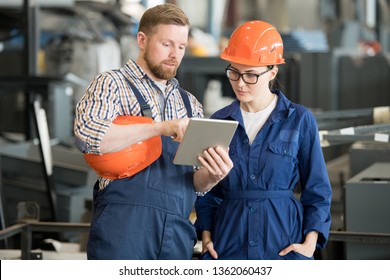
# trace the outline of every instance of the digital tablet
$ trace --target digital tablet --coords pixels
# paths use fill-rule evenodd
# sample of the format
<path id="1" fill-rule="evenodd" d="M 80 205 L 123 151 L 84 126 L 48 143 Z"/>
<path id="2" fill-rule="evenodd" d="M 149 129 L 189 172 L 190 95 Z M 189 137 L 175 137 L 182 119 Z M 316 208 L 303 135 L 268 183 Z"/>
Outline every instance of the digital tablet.
<path id="1" fill-rule="evenodd" d="M 181 143 L 180 143 L 173 162 L 178 165 L 185 165 L 200 166 L 201 164 L 197 158 L 204 150 L 210 147 L 221 146 L 228 147 L 238 125 L 237 121 L 218 120 L 214 119 L 191 118 Z"/>

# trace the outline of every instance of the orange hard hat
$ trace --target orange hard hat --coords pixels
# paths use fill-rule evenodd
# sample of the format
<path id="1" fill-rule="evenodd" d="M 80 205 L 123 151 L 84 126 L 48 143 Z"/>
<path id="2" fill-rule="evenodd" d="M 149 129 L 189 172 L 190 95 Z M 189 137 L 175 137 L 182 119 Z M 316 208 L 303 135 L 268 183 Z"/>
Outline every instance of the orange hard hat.
<path id="1" fill-rule="evenodd" d="M 238 27 L 231 35 L 228 45 L 221 54 L 221 58 L 230 62 L 252 66 L 266 66 L 286 63 L 283 57 L 283 41 L 278 31 L 269 23 L 261 21 L 249 21 Z"/>
<path id="2" fill-rule="evenodd" d="M 132 176 L 147 167 L 160 157 L 162 150 L 161 136 L 156 136 L 134 144 L 120 151 L 101 155 L 93 154 L 84 154 L 84 157 L 89 166 L 100 176 L 109 179 L 118 179 Z M 152 123 L 153 119 L 148 117 L 136 116 L 118 116 L 113 122 L 114 124 L 123 125 L 148 123 Z"/>

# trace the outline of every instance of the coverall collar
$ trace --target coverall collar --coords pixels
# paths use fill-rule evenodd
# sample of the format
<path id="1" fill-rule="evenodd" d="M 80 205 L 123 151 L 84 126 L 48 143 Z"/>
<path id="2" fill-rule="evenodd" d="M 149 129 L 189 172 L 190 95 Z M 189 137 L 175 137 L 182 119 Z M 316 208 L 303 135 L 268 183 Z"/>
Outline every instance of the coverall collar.
<path id="1" fill-rule="evenodd" d="M 270 117 L 270 122 L 278 122 L 286 119 L 290 117 L 294 113 L 296 109 L 293 103 L 285 97 L 281 90 L 275 89 L 277 90 L 272 90 L 273 93 L 278 95 L 278 101 L 275 108 Z M 233 119 L 237 121 L 243 126 L 243 120 L 242 115 L 240 109 L 240 103 L 238 99 L 234 99 L 236 100 L 230 105 L 220 110 L 219 117 L 226 119 Z"/>

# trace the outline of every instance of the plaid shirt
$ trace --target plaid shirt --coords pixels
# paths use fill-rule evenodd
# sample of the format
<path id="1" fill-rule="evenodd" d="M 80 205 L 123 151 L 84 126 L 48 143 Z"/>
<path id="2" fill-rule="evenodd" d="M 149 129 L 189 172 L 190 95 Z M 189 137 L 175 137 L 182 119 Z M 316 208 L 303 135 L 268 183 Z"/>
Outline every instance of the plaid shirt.
<path id="1" fill-rule="evenodd" d="M 135 96 L 124 77 L 125 76 L 136 86 L 147 103 L 151 108 L 154 121 L 158 122 L 175 119 L 187 118 L 187 112 L 179 91 L 179 82 L 174 78 L 168 81 L 165 92 L 161 93 L 161 91 L 158 87 L 143 71 L 134 61 L 130 60 L 118 71 L 110 71 L 99 74 L 89 85 L 84 96 L 76 106 L 76 110 L 74 126 L 74 131 L 80 150 L 84 153 L 93 153 L 100 154 L 100 144 L 103 137 L 114 119 L 120 115 L 141 115 L 141 109 Z M 203 114 L 202 106 L 194 96 L 188 93 L 192 109 L 192 116 L 202 118 Z M 159 94 L 164 94 L 165 104 L 163 111 L 159 105 Z M 109 182 L 104 183 L 106 186 Z"/>

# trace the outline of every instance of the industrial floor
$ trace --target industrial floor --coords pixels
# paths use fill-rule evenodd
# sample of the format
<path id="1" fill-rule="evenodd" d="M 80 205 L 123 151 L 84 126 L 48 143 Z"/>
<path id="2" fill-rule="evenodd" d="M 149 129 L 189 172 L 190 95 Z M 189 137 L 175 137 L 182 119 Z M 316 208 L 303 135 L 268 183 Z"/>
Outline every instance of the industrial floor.
<path id="1" fill-rule="evenodd" d="M 57 251 L 35 250 L 31 251 L 35 255 L 40 255 L 39 259 L 46 260 L 86 260 L 87 258 L 85 252 L 80 252 L 80 244 L 76 243 L 60 243 Z M 0 260 L 21 260 L 21 250 L 12 249 L 2 249 L 0 252 Z"/>

